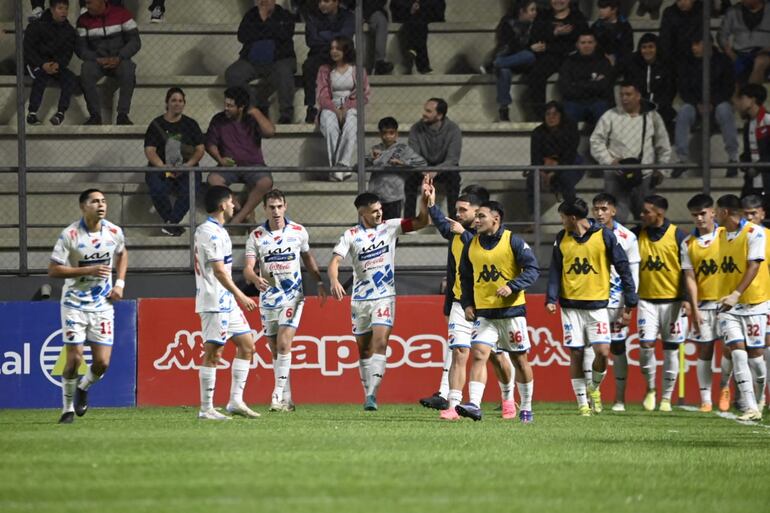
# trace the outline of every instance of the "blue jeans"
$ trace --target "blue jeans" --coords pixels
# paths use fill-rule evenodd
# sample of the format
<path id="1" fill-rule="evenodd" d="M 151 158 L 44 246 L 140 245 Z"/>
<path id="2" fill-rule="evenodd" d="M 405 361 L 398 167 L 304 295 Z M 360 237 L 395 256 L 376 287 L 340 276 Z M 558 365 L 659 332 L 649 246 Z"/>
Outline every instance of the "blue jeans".
<path id="1" fill-rule="evenodd" d="M 714 111 L 714 118 L 721 132 L 726 152 L 730 161 L 737 161 L 738 153 L 738 140 L 733 107 L 728 100 L 717 105 Z M 684 104 L 679 111 L 676 118 L 675 131 L 675 146 L 677 155 L 681 161 L 685 161 L 689 160 L 689 142 L 690 130 L 695 123 L 699 114 L 695 106 L 691 104 Z"/>
<path id="2" fill-rule="evenodd" d="M 583 122 L 588 122 L 595 124 L 599 119 L 610 107 L 609 101 L 598 99 L 600 100 L 564 101 L 564 111 L 569 118 L 576 123 Z"/>
<path id="3" fill-rule="evenodd" d="M 512 76 L 514 71 L 518 72 L 527 67 L 533 65 L 535 61 L 535 57 L 534 53 L 528 50 L 524 50 L 510 55 L 498 55 L 493 62 L 497 75 L 497 102 L 500 107 L 506 107 L 512 103 L 512 98 L 510 93 Z"/>
<path id="4" fill-rule="evenodd" d="M 194 175 L 196 193 L 200 189 L 201 176 L 200 172 L 188 173 L 181 173 L 176 177 L 165 177 L 164 172 L 146 172 L 145 181 L 149 189 L 149 193 L 157 212 L 165 222 L 176 224 L 180 223 L 189 210 L 190 203 L 189 190 L 189 176 Z M 176 196 L 176 200 L 172 206 L 171 196 Z"/>

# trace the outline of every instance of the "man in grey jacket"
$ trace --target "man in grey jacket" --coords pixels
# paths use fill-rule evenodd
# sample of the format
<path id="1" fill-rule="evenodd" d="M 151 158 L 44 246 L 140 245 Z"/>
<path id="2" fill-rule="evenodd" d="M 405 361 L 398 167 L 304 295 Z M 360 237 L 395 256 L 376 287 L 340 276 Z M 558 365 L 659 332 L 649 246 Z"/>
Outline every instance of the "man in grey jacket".
<path id="1" fill-rule="evenodd" d="M 765 0 L 744 0 L 729 8 L 722 21 L 719 32 L 719 43 L 725 54 L 733 61 L 737 80 L 744 85 L 746 82 L 762 84 L 770 68 L 770 10 L 766 9 Z"/>
<path id="2" fill-rule="evenodd" d="M 423 157 L 429 167 L 449 168 L 445 171 L 427 173 L 434 177 L 434 184 L 444 184 L 447 199 L 448 211 L 452 211 L 459 195 L 460 190 L 461 178 L 459 171 L 452 169 L 459 166 L 462 147 L 462 133 L 458 125 L 446 117 L 448 109 L 447 101 L 440 98 L 431 98 L 425 103 L 421 120 L 415 123 L 410 130 L 408 142 L 410 147 Z M 406 179 L 404 217 L 409 218 L 416 216 L 416 198 L 423 179 L 420 174 L 415 173 Z"/>

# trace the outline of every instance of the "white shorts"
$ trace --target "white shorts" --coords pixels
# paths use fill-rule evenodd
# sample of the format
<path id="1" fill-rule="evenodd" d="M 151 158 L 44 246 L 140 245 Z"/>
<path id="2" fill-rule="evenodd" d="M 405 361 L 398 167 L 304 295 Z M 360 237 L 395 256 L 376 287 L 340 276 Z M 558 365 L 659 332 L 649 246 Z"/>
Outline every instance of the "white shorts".
<path id="1" fill-rule="evenodd" d="M 395 297 L 390 297 L 373 300 L 351 301 L 351 309 L 352 331 L 354 335 L 362 335 L 372 331 L 372 327 L 378 325 L 392 327 L 395 316 Z"/>
<path id="2" fill-rule="evenodd" d="M 67 307 L 61 307 L 62 335 L 63 343 L 77 345 L 87 343 L 111 346 L 113 345 L 113 337 L 114 309 L 112 308 L 100 311 L 89 312 Z"/>
<path id="3" fill-rule="evenodd" d="M 718 310 L 708 309 L 710 310 L 699 310 L 701 319 L 700 330 L 700 335 L 696 334 L 691 326 L 688 332 L 688 340 L 704 343 L 712 342 L 721 338 L 718 323 Z"/>
<path id="4" fill-rule="evenodd" d="M 656 303 L 640 300 L 638 305 L 637 320 L 638 335 L 640 342 L 655 342 L 659 336 L 664 343 L 684 343 L 686 331 L 686 322 L 681 315 L 681 301 L 661 303 Z"/>
<path id="5" fill-rule="evenodd" d="M 582 309 L 567 308 L 561 307 L 561 316 L 564 339 L 564 346 L 572 348 L 582 348 L 590 344 L 609 344 L 611 340 L 610 337 L 610 330 L 609 315 L 606 308 L 596 309 L 592 310 Z"/>
<path id="6" fill-rule="evenodd" d="M 261 309 L 261 318 L 265 336 L 270 337 L 275 337 L 278 333 L 280 327 L 289 327 L 298 329 L 304 305 L 304 301 L 298 301 L 282 307 L 270 309 Z"/>
<path id="7" fill-rule="evenodd" d="M 628 326 L 622 325 L 622 317 L 625 310 L 624 308 L 607 308 L 608 315 L 610 322 L 611 342 L 620 342 L 625 341 L 628 337 Z"/>
<path id="8" fill-rule="evenodd" d="M 466 320 L 464 310 L 459 302 L 453 302 L 449 316 L 448 327 L 449 338 L 448 343 L 449 348 L 471 348 L 471 335 L 473 328 L 473 324 Z"/>
<path id="9" fill-rule="evenodd" d="M 489 346 L 496 350 L 510 352 L 525 352 L 529 350 L 531 346 L 528 334 L 527 322 L 525 316 L 518 316 L 511 318 L 497 319 L 477 318 L 473 325 L 473 329 L 471 340 L 471 345 L 480 344 Z"/>
<path id="10" fill-rule="evenodd" d="M 765 346 L 765 338 L 767 323 L 766 314 L 747 316 L 736 315 L 729 312 L 722 312 L 718 317 L 719 329 L 724 341 L 725 345 L 729 345 L 740 342 L 745 342 L 747 348 L 761 348 Z"/>
<path id="11" fill-rule="evenodd" d="M 203 312 L 199 313 L 201 320 L 202 330 L 202 334 L 204 342 L 220 345 L 224 345 L 228 339 L 233 337 L 251 332 L 251 329 L 245 317 L 240 308 L 236 306 L 229 312 Z"/>

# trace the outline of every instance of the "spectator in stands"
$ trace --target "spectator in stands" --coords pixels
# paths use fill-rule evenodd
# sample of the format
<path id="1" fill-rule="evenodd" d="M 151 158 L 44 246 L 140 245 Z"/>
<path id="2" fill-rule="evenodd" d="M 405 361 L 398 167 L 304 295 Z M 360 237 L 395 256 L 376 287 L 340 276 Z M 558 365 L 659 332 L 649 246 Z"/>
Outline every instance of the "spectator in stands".
<path id="1" fill-rule="evenodd" d="M 598 19 L 592 24 L 592 29 L 596 37 L 599 49 L 609 60 L 615 69 L 621 72 L 633 52 L 633 30 L 627 19 L 619 14 L 620 0 L 598 0 Z"/>
<path id="2" fill-rule="evenodd" d="M 633 55 L 624 71 L 624 79 L 632 81 L 640 87 L 642 98 L 656 105 L 656 109 L 663 119 L 670 135 L 673 135 L 674 121 L 676 116 L 676 112 L 672 105 L 676 94 L 674 79 L 675 74 L 662 54 L 662 50 L 658 45 L 658 36 L 652 33 L 644 33 L 639 40 L 638 49 Z"/>
<path id="3" fill-rule="evenodd" d="M 434 184 L 445 184 L 448 211 L 452 211 L 459 195 L 461 180 L 460 173 L 455 169 L 459 164 L 462 148 L 462 133 L 458 125 L 447 117 L 448 107 L 447 102 L 440 98 L 431 98 L 425 103 L 421 120 L 413 124 L 410 130 L 408 142 L 410 147 L 426 160 L 428 166 L 434 167 L 449 168 L 445 171 L 427 173 L 434 177 Z M 405 189 L 405 206 L 404 217 L 409 218 L 415 216 L 417 194 L 422 182 L 423 178 L 420 174 L 415 173 L 407 177 Z"/>
<path id="4" fill-rule="evenodd" d="M 535 0 L 525 0 L 518 4 L 514 11 L 504 16 L 500 21 L 496 29 L 496 39 L 497 43 L 494 60 L 492 65 L 497 77 L 497 101 L 499 108 L 499 120 L 503 122 L 510 121 L 509 106 L 512 102 L 511 91 L 511 81 L 514 73 L 520 73 L 529 69 L 535 63 L 535 55 L 529 40 L 534 19 L 537 15 L 537 5 Z M 487 72 L 483 68 L 482 73 Z"/>
<path id="5" fill-rule="evenodd" d="M 197 121 L 183 114 L 186 103 L 186 96 L 182 88 L 172 87 L 167 91 L 165 102 L 166 106 L 164 114 L 154 119 L 147 128 L 144 140 L 145 153 L 150 167 L 165 168 L 165 172 L 146 172 L 145 177 L 155 209 L 167 225 L 174 225 L 180 223 L 189 210 L 190 199 L 189 192 L 189 180 L 193 178 L 197 192 L 200 182 L 200 173 L 178 172 L 174 168 L 187 167 L 197 167 L 205 152 L 203 135 Z M 178 236 L 184 234 L 184 229 L 180 227 L 164 226 L 161 230 L 165 235 Z M 173 205 L 171 201 L 172 196 L 177 197 Z"/>
<path id="6" fill-rule="evenodd" d="M 637 16 L 642 16 L 646 13 L 650 14 L 651 19 L 656 20 L 660 17 L 660 11 L 663 1 L 664 0 L 639 0 L 638 5 L 637 12 Z"/>
<path id="7" fill-rule="evenodd" d="M 350 170 L 356 143 L 357 116 L 356 101 L 356 78 L 355 53 L 352 40 L 346 37 L 337 36 L 332 40 L 330 51 L 331 65 L 323 64 L 319 69 L 317 77 L 317 103 L 320 109 L 319 121 L 320 129 L 326 141 L 329 166 L 343 169 L 329 174 L 332 181 L 342 181 L 352 176 Z M 366 71 L 363 69 L 363 81 L 364 103 L 368 102 L 370 90 Z"/>
<path id="8" fill-rule="evenodd" d="M 315 122 L 318 112 L 314 105 L 316 100 L 316 81 L 320 66 L 324 64 L 330 64 L 330 46 L 334 37 L 341 36 L 353 39 L 355 30 L 355 17 L 353 13 L 340 5 L 339 0 L 318 0 L 318 10 L 309 11 L 305 29 L 305 38 L 309 51 L 308 55 L 302 67 L 305 101 L 307 109 L 305 121 L 309 123 Z"/>
<path id="9" fill-rule="evenodd" d="M 394 22 L 403 23 L 402 32 L 405 39 L 404 47 L 411 58 L 410 69 L 413 65 L 420 74 L 426 74 L 431 72 L 427 41 L 429 31 L 428 24 L 436 22 L 443 22 L 445 18 L 445 0 L 390 0 L 390 8 Z"/>
<path id="10" fill-rule="evenodd" d="M 693 37 L 702 33 L 702 0 L 676 0 L 674 4 L 664 9 L 661 21 L 659 35 L 659 47 L 666 52 L 666 56 L 674 72 L 678 73 L 682 65 L 690 54 L 690 43 Z M 675 84 L 678 79 L 675 75 Z"/>
<path id="11" fill-rule="evenodd" d="M 385 117 L 379 121 L 378 126 L 381 142 L 373 146 L 370 153 L 366 158 L 366 166 L 373 166 L 367 190 L 378 195 L 382 202 L 383 217 L 385 220 L 398 218 L 402 217 L 402 209 L 404 200 L 405 176 L 409 174 L 420 175 L 416 171 L 412 171 L 412 168 L 426 165 L 426 161 L 407 144 L 398 141 L 398 121 L 392 117 Z"/>
<path id="12" fill-rule="evenodd" d="M 529 97 L 538 119 L 543 119 L 546 94 L 546 87 L 548 78 L 558 72 L 567 56 L 575 50 L 578 34 L 583 33 L 588 26 L 585 17 L 576 7 L 572 7 L 569 0 L 550 0 L 551 9 L 540 12 L 534 22 L 530 41 L 537 44 L 532 47 L 536 55 L 536 61 L 528 76 Z"/>
<path id="13" fill-rule="evenodd" d="M 734 70 L 732 63 L 726 55 L 713 46 L 710 62 L 710 105 L 704 105 L 702 95 L 703 91 L 702 74 L 704 44 L 700 35 L 696 34 L 692 36 L 690 55 L 685 59 L 679 70 L 678 89 L 679 95 L 683 103 L 676 118 L 675 133 L 675 143 L 677 156 L 681 162 L 689 162 L 689 145 L 690 131 L 699 117 L 712 115 L 720 129 L 727 154 L 730 162 L 737 162 L 738 154 L 738 142 L 732 98 L 735 88 Z M 677 169 L 673 176 L 681 175 L 685 169 Z M 712 40 L 710 34 L 707 36 L 710 45 Z"/>
<path id="14" fill-rule="evenodd" d="M 251 92 L 249 83 L 258 78 L 267 79 L 273 89 L 277 91 L 279 107 L 279 124 L 292 123 L 294 112 L 294 74 L 296 70 L 296 58 L 293 41 L 295 26 L 294 17 L 282 7 L 276 5 L 276 0 L 256 0 L 256 5 L 247 11 L 238 27 L 238 40 L 243 45 L 237 61 L 228 67 L 225 73 L 225 80 L 228 87 L 242 87 Z M 251 104 L 256 105 L 267 117 L 269 110 L 268 97 L 257 98 L 252 93 Z"/>
<path id="15" fill-rule="evenodd" d="M 601 117 L 590 137 L 591 155 L 599 164 L 607 166 L 622 164 L 661 164 L 670 162 L 671 150 L 665 126 L 660 115 L 643 102 L 638 86 L 634 82 L 627 81 L 620 84 L 620 106 L 609 110 Z M 630 171 L 622 170 L 605 172 L 605 190 L 617 198 L 618 220 L 622 222 L 626 220 L 630 209 L 634 217 L 638 219 L 644 197 L 649 194 L 662 179 L 662 172 L 638 168 Z"/>
<path id="16" fill-rule="evenodd" d="M 765 81 L 770 65 L 770 9 L 766 9 L 765 0 L 743 0 L 738 4 L 732 6 L 722 20 L 719 32 L 719 43 L 724 52 L 733 62 L 737 81 L 742 84 L 751 83 L 760 84 Z"/>
<path id="17" fill-rule="evenodd" d="M 363 0 L 363 19 L 368 24 L 370 33 L 373 33 L 374 43 L 374 68 L 366 68 L 377 75 L 386 75 L 392 73 L 394 65 L 386 60 L 387 39 L 389 24 L 388 14 L 386 8 L 387 0 Z M 355 9 L 356 0 L 344 0 L 344 4 L 352 13 Z M 367 51 L 368 58 L 371 58 L 371 54 Z"/>
<path id="18" fill-rule="evenodd" d="M 556 166 L 580 164 L 582 160 L 578 154 L 578 146 L 580 138 L 576 123 L 569 119 L 560 103 L 553 101 L 546 104 L 544 122 L 533 130 L 530 141 L 531 166 L 544 166 L 537 172 L 527 172 L 527 191 L 529 214 L 534 214 L 534 179 L 540 179 L 545 188 L 557 195 L 558 201 L 568 201 L 576 197 L 575 188 L 585 172 L 581 170 L 569 170 L 557 169 Z"/>
<path id="19" fill-rule="evenodd" d="M 579 35 L 576 45 L 578 50 L 566 58 L 559 71 L 558 86 L 564 101 L 564 109 L 567 116 L 576 123 L 583 122 L 594 124 L 612 104 L 613 98 L 613 72 L 611 63 L 601 51 L 597 51 L 597 42 L 594 34 L 588 29 Z"/>
<path id="20" fill-rule="evenodd" d="M 249 92 L 242 88 L 236 87 L 225 90 L 224 111 L 217 114 L 211 119 L 205 139 L 206 150 L 217 163 L 220 168 L 228 168 L 210 172 L 208 179 L 209 185 L 221 185 L 228 186 L 235 181 L 246 184 L 249 196 L 230 222 L 234 224 L 242 223 L 259 203 L 263 195 L 273 187 L 273 181 L 270 172 L 247 172 L 230 169 L 237 166 L 252 167 L 265 165 L 261 144 L 262 138 L 272 138 L 275 133 L 275 127 L 265 115 L 257 108 L 249 105 Z"/>
<path id="21" fill-rule="evenodd" d="M 767 98 L 767 92 L 761 84 L 747 84 L 740 89 L 736 103 L 741 114 L 744 118 L 745 122 L 742 133 L 743 137 L 743 151 L 740 156 L 741 162 L 759 163 L 770 163 L 770 115 L 763 104 Z M 761 176 L 761 191 L 766 199 L 770 197 L 770 168 L 748 168 L 746 172 L 745 181 L 742 195 L 753 194 L 756 189 L 754 184 L 755 178 Z"/>
<path id="22" fill-rule="evenodd" d="M 165 0 L 152 0 L 148 8 L 150 12 L 150 21 L 153 23 L 159 23 L 163 21 L 165 12 Z M 35 21 L 42 16 L 44 8 L 44 0 L 31 0 L 32 12 L 28 19 L 30 22 Z M 86 0 L 79 0 L 80 9 L 82 14 L 86 12 Z M 123 0 L 109 0 L 110 5 L 123 6 Z"/>
<path id="23" fill-rule="evenodd" d="M 27 72 L 33 80 L 30 96 L 26 122 L 31 125 L 41 124 L 37 114 L 47 85 L 52 82 L 58 83 L 60 90 L 57 112 L 49 119 L 52 125 L 62 124 L 78 79 L 68 67 L 75 49 L 77 34 L 67 18 L 69 7 L 69 0 L 50 0 L 50 7 L 42 15 L 39 22 L 31 23 L 24 33 L 23 46 Z"/>
<path id="24" fill-rule="evenodd" d="M 98 82 L 104 75 L 118 79 L 120 93 L 118 102 L 116 125 L 133 125 L 128 115 L 130 110 L 131 101 L 136 82 L 136 64 L 130 59 L 142 48 L 137 25 L 129 11 L 123 7 L 111 5 L 105 0 L 86 0 L 87 11 L 78 18 L 77 25 L 78 35 L 76 49 L 76 53 L 83 62 L 81 69 L 81 83 L 89 115 L 86 125 L 98 125 L 102 124 L 100 96 L 97 87 Z"/>

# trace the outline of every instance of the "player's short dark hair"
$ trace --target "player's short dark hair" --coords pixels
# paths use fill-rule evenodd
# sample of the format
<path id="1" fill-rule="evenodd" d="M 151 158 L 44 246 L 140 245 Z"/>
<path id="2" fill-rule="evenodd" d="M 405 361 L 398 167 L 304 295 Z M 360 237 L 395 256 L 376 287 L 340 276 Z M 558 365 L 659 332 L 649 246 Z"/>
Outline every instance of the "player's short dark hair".
<path id="1" fill-rule="evenodd" d="M 442 98 L 432 97 L 427 101 L 436 103 L 436 111 L 442 115 L 442 117 L 445 117 L 448 111 L 448 105 L 446 101 Z"/>
<path id="2" fill-rule="evenodd" d="M 619 84 L 620 88 L 632 87 L 636 89 L 637 91 L 641 91 L 640 86 L 636 81 L 628 79 L 624 79 Z"/>
<path id="3" fill-rule="evenodd" d="M 593 197 L 592 204 L 595 205 L 601 203 L 607 203 L 608 205 L 615 206 L 617 205 L 617 200 L 615 196 L 606 192 L 602 192 Z"/>
<path id="4" fill-rule="evenodd" d="M 105 194 L 100 190 L 96 188 L 89 188 L 80 193 L 79 198 L 79 204 L 84 204 L 89 198 L 91 194 L 96 193 L 100 193 L 103 195 Z"/>
<path id="5" fill-rule="evenodd" d="M 476 196 L 483 202 L 489 200 L 490 196 L 489 191 L 484 187 L 479 185 L 471 184 L 462 189 L 462 194 L 467 194 Z"/>
<path id="6" fill-rule="evenodd" d="M 489 200 L 484 200 L 478 196 L 474 194 L 463 194 L 458 197 L 456 201 L 460 202 L 460 201 L 469 203 L 470 205 L 477 206 L 481 206 L 484 202 Z"/>
<path id="7" fill-rule="evenodd" d="M 504 210 L 502 204 L 496 201 L 484 201 L 480 206 L 480 208 L 488 208 L 491 212 L 495 212 L 499 215 L 501 223 L 504 218 Z"/>
<path id="8" fill-rule="evenodd" d="M 50 0 L 49 3 L 49 7 L 52 9 L 56 6 L 60 4 L 65 4 L 69 7 L 69 0 Z"/>
<path id="9" fill-rule="evenodd" d="M 221 204 L 229 198 L 232 194 L 231 188 L 224 186 L 210 186 L 205 194 L 204 203 L 207 213 L 214 213 L 218 211 Z"/>
<path id="10" fill-rule="evenodd" d="M 620 5 L 620 4 L 619 0 L 598 0 L 597 5 L 598 8 L 603 8 L 607 7 L 617 9 L 619 9 Z"/>
<path id="11" fill-rule="evenodd" d="M 273 199 L 277 199 L 281 200 L 284 204 L 286 203 L 285 194 L 281 190 L 277 189 L 272 189 L 266 193 L 263 197 L 263 206 L 267 205 L 268 200 Z"/>
<path id="12" fill-rule="evenodd" d="M 179 87 L 174 86 L 168 89 L 166 93 L 165 99 L 165 103 L 168 103 L 173 95 L 176 94 L 180 94 L 183 98 L 183 99 L 186 103 L 186 95 L 183 90 Z"/>
<path id="13" fill-rule="evenodd" d="M 737 195 L 733 194 L 727 194 L 718 198 L 716 203 L 718 208 L 727 209 L 728 211 L 735 212 L 742 210 L 742 206 L 741 201 Z"/>
<path id="14" fill-rule="evenodd" d="M 760 84 L 746 84 L 740 88 L 739 96 L 744 96 L 753 99 L 757 105 L 763 105 L 767 98 L 767 93 L 764 87 Z"/>
<path id="15" fill-rule="evenodd" d="M 650 204 L 657 208 L 661 209 L 665 211 L 668 209 L 668 202 L 666 198 L 660 195 L 653 194 L 647 196 L 643 198 L 643 202 Z"/>
<path id="16" fill-rule="evenodd" d="M 579 31 L 577 35 L 577 39 L 576 40 L 584 36 L 589 36 L 595 39 L 596 41 L 596 35 L 595 31 L 588 27 L 586 27 Z"/>
<path id="17" fill-rule="evenodd" d="M 385 117 L 379 120 L 378 125 L 378 130 L 381 132 L 387 129 L 391 129 L 398 130 L 399 125 L 397 121 L 394 117 Z"/>
<path id="18" fill-rule="evenodd" d="M 381 202 L 380 196 L 370 192 L 364 192 L 355 197 L 354 204 L 355 208 L 367 207 L 376 203 Z"/>
<path id="19" fill-rule="evenodd" d="M 230 99 L 234 102 L 237 107 L 242 107 L 244 108 L 248 106 L 250 101 L 249 94 L 245 88 L 237 86 L 226 88 L 224 95 L 225 99 Z"/>
<path id="20" fill-rule="evenodd" d="M 741 205 L 743 209 L 750 209 L 765 208 L 763 198 L 759 195 L 754 194 L 746 196 L 741 199 Z"/>
<path id="21" fill-rule="evenodd" d="M 687 206 L 688 210 L 693 211 L 698 211 L 709 208 L 712 208 L 714 204 L 713 198 L 709 195 L 704 193 L 700 193 L 695 195 L 687 202 Z"/>
<path id="22" fill-rule="evenodd" d="M 568 216 L 573 216 L 579 219 L 584 219 L 588 217 L 589 210 L 587 204 L 582 198 L 576 197 L 576 198 L 562 202 L 558 208 L 558 212 Z"/>

